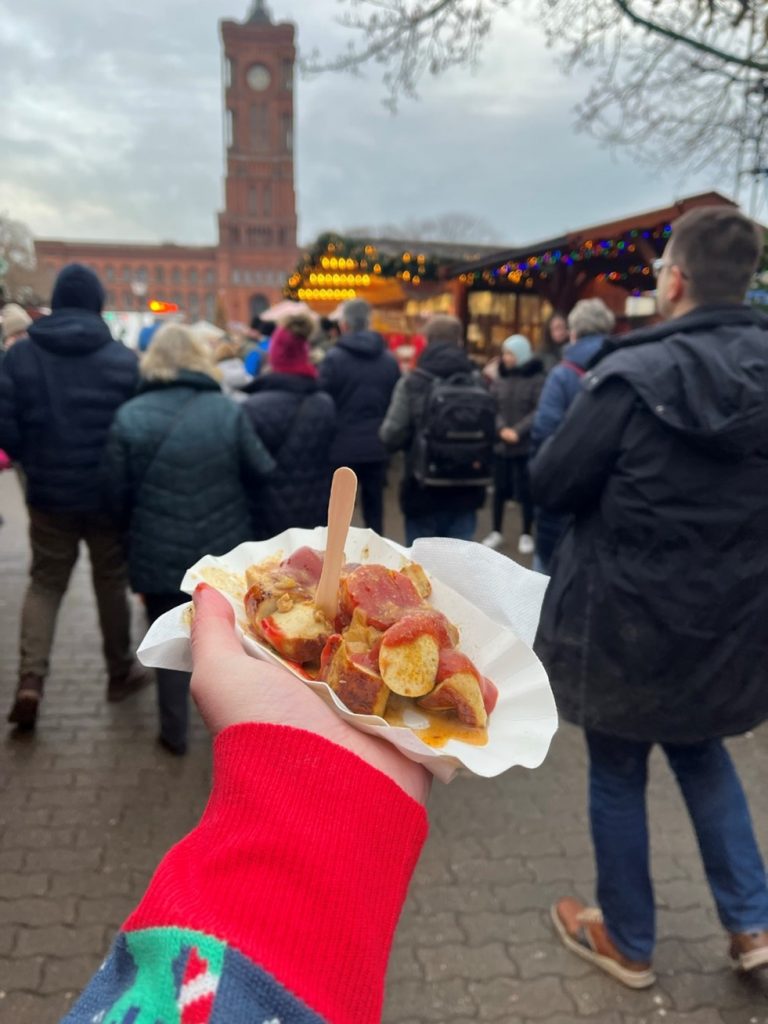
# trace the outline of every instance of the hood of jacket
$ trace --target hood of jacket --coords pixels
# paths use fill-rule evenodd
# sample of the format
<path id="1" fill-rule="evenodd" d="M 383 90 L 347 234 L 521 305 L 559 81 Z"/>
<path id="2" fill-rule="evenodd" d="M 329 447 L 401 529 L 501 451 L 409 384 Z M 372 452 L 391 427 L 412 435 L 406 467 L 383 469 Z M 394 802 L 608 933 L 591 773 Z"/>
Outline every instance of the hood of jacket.
<path id="1" fill-rule="evenodd" d="M 64 356 L 82 356 L 93 352 L 109 344 L 120 344 L 115 342 L 106 323 L 99 314 L 84 310 L 62 309 L 36 321 L 28 328 L 28 336 L 41 348 L 54 354 Z"/>
<path id="2" fill-rule="evenodd" d="M 183 387 L 201 391 L 221 391 L 220 384 L 210 375 L 200 372 L 181 369 L 173 380 L 141 380 L 139 391 L 143 394 L 148 392 L 168 390 L 174 388 Z"/>
<path id="3" fill-rule="evenodd" d="M 336 344 L 337 347 L 362 358 L 377 358 L 386 348 L 386 344 L 381 335 L 373 331 L 367 330 L 342 335 Z"/>
<path id="4" fill-rule="evenodd" d="M 424 349 L 418 362 L 418 368 L 437 377 L 446 378 L 456 374 L 474 372 L 476 368 L 463 349 L 449 342 L 434 341 Z"/>
<path id="5" fill-rule="evenodd" d="M 517 366 L 510 368 L 505 367 L 503 360 L 499 360 L 499 376 L 502 378 L 515 377 L 531 377 L 544 372 L 544 365 L 541 359 L 534 357 L 521 366 Z"/>
<path id="6" fill-rule="evenodd" d="M 585 383 L 588 388 L 598 387 L 604 380 L 619 376 L 630 384 L 653 414 L 666 425 L 682 433 L 692 442 L 721 458 L 745 458 L 758 451 L 768 452 L 768 318 L 745 306 L 701 307 L 674 320 L 635 332 L 618 341 L 607 342 Z"/>
<path id="7" fill-rule="evenodd" d="M 302 375 L 277 372 L 270 372 L 256 378 L 240 390 L 248 394 L 260 394 L 268 392 L 281 391 L 301 395 L 311 394 L 319 390 L 319 385 L 317 379 Z"/>

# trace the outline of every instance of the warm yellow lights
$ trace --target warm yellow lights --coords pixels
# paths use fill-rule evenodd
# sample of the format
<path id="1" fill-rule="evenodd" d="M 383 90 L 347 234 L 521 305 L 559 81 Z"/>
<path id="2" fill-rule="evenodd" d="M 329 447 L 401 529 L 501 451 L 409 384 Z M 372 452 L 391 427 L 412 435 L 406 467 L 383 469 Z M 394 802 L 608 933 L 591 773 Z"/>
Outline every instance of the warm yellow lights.
<path id="1" fill-rule="evenodd" d="M 332 288 L 300 288 L 297 293 L 299 300 L 304 301 L 336 302 L 349 300 L 355 298 L 357 293 L 354 289 Z"/>

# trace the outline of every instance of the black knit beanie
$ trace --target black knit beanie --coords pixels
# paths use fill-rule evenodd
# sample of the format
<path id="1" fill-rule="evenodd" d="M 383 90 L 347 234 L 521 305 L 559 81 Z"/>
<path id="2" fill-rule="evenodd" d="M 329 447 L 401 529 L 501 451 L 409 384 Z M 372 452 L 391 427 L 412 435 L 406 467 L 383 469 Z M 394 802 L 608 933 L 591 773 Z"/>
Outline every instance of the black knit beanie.
<path id="1" fill-rule="evenodd" d="M 96 273 L 86 266 L 76 263 L 68 265 L 62 269 L 57 278 L 53 292 L 51 305 L 53 311 L 65 308 L 86 310 L 100 314 L 103 308 L 105 297 L 104 289 Z"/>

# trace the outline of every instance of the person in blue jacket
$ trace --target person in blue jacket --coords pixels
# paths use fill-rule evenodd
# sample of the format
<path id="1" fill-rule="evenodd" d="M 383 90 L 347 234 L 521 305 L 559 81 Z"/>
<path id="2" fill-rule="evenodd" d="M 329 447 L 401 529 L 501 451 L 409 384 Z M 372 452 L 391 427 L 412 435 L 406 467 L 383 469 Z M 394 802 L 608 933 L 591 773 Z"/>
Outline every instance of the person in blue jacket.
<path id="1" fill-rule="evenodd" d="M 564 347 L 561 359 L 549 373 L 539 399 L 530 434 L 530 442 L 532 455 L 558 429 L 579 392 L 587 366 L 615 326 L 615 316 L 600 298 L 579 300 L 569 314 L 568 323 L 572 341 Z M 567 516 L 540 506 L 536 509 L 536 530 L 534 568 L 543 573 L 548 573 L 551 558 L 567 523 Z"/>

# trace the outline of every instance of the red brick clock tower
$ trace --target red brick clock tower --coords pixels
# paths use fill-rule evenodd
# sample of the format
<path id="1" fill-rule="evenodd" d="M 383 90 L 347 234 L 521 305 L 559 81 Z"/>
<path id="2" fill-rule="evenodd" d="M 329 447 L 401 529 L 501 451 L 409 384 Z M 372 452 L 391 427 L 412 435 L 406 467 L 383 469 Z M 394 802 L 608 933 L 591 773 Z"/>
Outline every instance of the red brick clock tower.
<path id="1" fill-rule="evenodd" d="M 221 22 L 224 57 L 226 174 L 225 211 L 219 217 L 218 275 L 220 291 L 226 293 L 227 319 L 246 322 L 282 297 L 282 286 L 297 262 L 293 148 L 293 88 L 295 53 L 293 24 L 274 24 L 264 0 L 255 0 L 245 23 Z"/>

